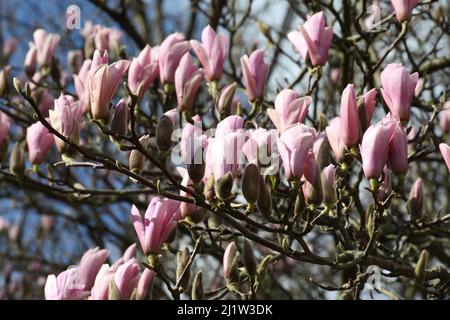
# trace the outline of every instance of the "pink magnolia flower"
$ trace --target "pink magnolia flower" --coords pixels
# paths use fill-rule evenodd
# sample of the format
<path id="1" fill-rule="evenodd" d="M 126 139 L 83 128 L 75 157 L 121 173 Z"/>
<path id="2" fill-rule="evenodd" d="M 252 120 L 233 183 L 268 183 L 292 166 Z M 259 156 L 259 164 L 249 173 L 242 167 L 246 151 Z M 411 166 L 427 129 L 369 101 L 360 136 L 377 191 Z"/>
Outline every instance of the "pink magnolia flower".
<path id="1" fill-rule="evenodd" d="M 49 275 L 45 284 L 44 291 L 46 301 L 47 300 L 80 300 L 85 298 L 89 296 L 89 292 L 84 290 L 83 286 L 79 282 L 78 272 L 78 268 L 74 267 L 62 272 L 56 277 L 55 275 Z"/>
<path id="2" fill-rule="evenodd" d="M 328 140 L 335 156 L 337 162 L 341 162 L 344 158 L 346 148 L 343 139 L 342 135 L 341 118 L 335 117 L 325 129 Z"/>
<path id="3" fill-rule="evenodd" d="M 96 248 L 88 250 L 82 257 L 79 266 L 79 282 L 84 286 L 83 289 L 86 290 L 91 290 L 94 284 L 96 276 L 103 264 L 109 256 L 109 252 L 105 249 L 100 250 L 97 246 Z"/>
<path id="4" fill-rule="evenodd" d="M 175 72 L 181 59 L 184 55 L 189 49 L 189 42 L 185 40 L 184 34 L 177 33 L 173 33 L 166 38 L 161 44 L 159 50 L 159 58 L 158 60 L 160 76 L 161 83 L 166 84 L 174 84 L 175 80 Z"/>
<path id="5" fill-rule="evenodd" d="M 90 107 L 93 119 L 105 119 L 108 113 L 111 101 L 118 87 L 130 64 L 130 62 L 126 60 L 120 60 L 108 66 L 105 64 L 100 65 L 94 72 L 90 74 L 89 79 L 90 103 Z"/>
<path id="6" fill-rule="evenodd" d="M 120 296 L 120 300 L 128 300 L 130 299 L 134 289 L 135 289 L 139 278 L 139 266 L 134 258 L 133 258 L 118 267 L 114 275 L 114 280 L 117 286 Z"/>
<path id="7" fill-rule="evenodd" d="M 392 135 L 389 144 L 389 165 L 392 171 L 396 175 L 403 175 L 407 173 L 408 169 L 408 151 L 407 140 L 408 142 L 406 131 L 402 127 L 399 121 L 396 121 Z"/>
<path id="8" fill-rule="evenodd" d="M 206 148 L 207 139 L 206 135 L 203 135 L 201 118 L 197 115 L 191 118 L 194 122 L 194 125 L 189 123 L 185 123 L 182 130 L 180 142 L 180 153 L 181 157 L 185 164 L 191 164 L 194 158 L 196 164 L 199 160 L 203 160 L 198 158 L 199 148 Z"/>
<path id="9" fill-rule="evenodd" d="M 448 168 L 448 169 L 450 173 L 450 146 L 444 143 L 440 143 L 442 144 L 439 144 L 439 148 L 442 156 Z"/>
<path id="10" fill-rule="evenodd" d="M 140 277 L 137 285 L 136 296 L 138 300 L 144 299 L 147 295 L 148 290 L 153 281 L 155 275 L 154 271 L 151 270 L 146 268 L 142 273 Z"/>
<path id="11" fill-rule="evenodd" d="M 208 145 L 206 160 L 207 165 L 211 167 L 216 181 L 229 172 L 234 173 L 238 170 L 241 164 L 245 163 L 244 155 L 242 150 L 246 137 L 245 131 L 241 129 L 234 132 L 230 132 L 225 135 L 216 135 L 216 138 L 210 143 Z"/>
<path id="12" fill-rule="evenodd" d="M 26 139 L 28 147 L 29 159 L 32 164 L 41 163 L 53 145 L 55 140 L 53 136 L 45 126 L 41 122 L 37 122 L 28 127 L 27 130 Z"/>
<path id="13" fill-rule="evenodd" d="M 202 30 L 202 43 L 192 39 L 190 42 L 193 49 L 205 71 L 207 79 L 211 81 L 215 80 L 219 80 L 222 74 L 224 61 L 226 56 L 228 41 L 227 37 L 223 34 L 217 34 L 212 27 L 209 25 Z"/>
<path id="14" fill-rule="evenodd" d="M 175 87 L 177 98 L 178 108 L 180 111 L 189 110 L 193 107 L 195 98 L 199 89 L 200 88 L 203 76 L 201 69 L 197 69 L 192 60 L 191 55 L 187 52 L 181 59 L 177 69 L 175 73 Z"/>
<path id="15" fill-rule="evenodd" d="M 217 104 L 217 109 L 220 115 L 231 115 L 236 114 L 237 109 L 238 101 L 237 97 L 235 95 L 237 84 L 238 83 L 234 82 L 226 86 L 221 90 Z"/>
<path id="16" fill-rule="evenodd" d="M 240 131 L 243 127 L 244 123 L 244 119 L 240 116 L 236 115 L 231 115 L 233 116 L 229 116 L 223 120 L 218 123 L 216 128 L 215 135 L 217 137 L 225 136 L 229 133 Z"/>
<path id="17" fill-rule="evenodd" d="M 34 73 L 36 69 L 37 59 L 37 51 L 36 47 L 32 42 L 28 51 L 25 57 L 24 64 L 25 73 L 29 76 L 31 77 Z"/>
<path id="18" fill-rule="evenodd" d="M 2 145 L 7 138 L 9 134 L 10 129 L 12 125 L 12 119 L 6 114 L 0 111 L 0 145 Z"/>
<path id="19" fill-rule="evenodd" d="M 415 87 L 418 80 L 418 72 L 410 75 L 406 68 L 400 64 L 389 64 L 383 71 L 381 74 L 381 80 L 382 86 L 381 91 L 383 98 L 387 105 L 390 111 L 394 116 L 398 116 L 401 121 L 408 121 L 411 113 L 411 105 L 413 100 Z"/>
<path id="20" fill-rule="evenodd" d="M 49 110 L 50 122 L 53 128 L 68 139 L 75 143 L 77 143 L 79 139 L 80 126 L 80 122 L 82 110 L 78 102 L 75 102 L 72 96 L 66 96 L 62 94 L 59 98 L 54 100 L 54 110 Z M 56 145 L 59 151 L 62 152 L 68 151 L 65 142 L 57 137 L 54 137 Z"/>
<path id="21" fill-rule="evenodd" d="M 132 92 L 136 94 L 139 86 L 142 86 L 141 97 L 145 91 L 146 91 L 159 75 L 159 69 L 157 57 L 156 52 L 147 44 L 144 49 L 140 52 L 137 58 L 133 58 L 132 62 L 131 62 L 128 74 L 128 85 Z"/>
<path id="22" fill-rule="evenodd" d="M 376 103 L 377 90 L 374 88 L 363 94 L 362 99 L 363 104 L 365 112 L 365 118 L 366 116 L 365 123 L 366 127 L 362 127 L 363 121 L 361 121 L 361 128 L 363 132 L 367 129 L 371 122 Z"/>
<path id="23" fill-rule="evenodd" d="M 309 150 L 312 146 L 317 133 L 314 129 L 302 124 L 297 124 L 286 129 L 280 136 L 277 142 L 277 146 L 282 160 L 285 173 L 288 179 L 300 179 L 303 174 L 304 163 Z"/>
<path id="24" fill-rule="evenodd" d="M 3 55 L 7 58 L 16 50 L 17 44 L 18 42 L 16 38 L 9 38 L 7 39 L 6 39 L 3 45 Z"/>
<path id="25" fill-rule="evenodd" d="M 107 264 L 103 264 L 100 269 L 96 276 L 94 284 L 91 290 L 90 300 L 108 300 L 109 287 L 110 283 L 114 278 L 114 269 Z"/>
<path id="26" fill-rule="evenodd" d="M 275 109 L 271 108 L 267 109 L 267 113 L 277 129 L 282 132 L 288 127 L 293 124 L 299 123 L 303 122 L 308 112 L 308 108 L 312 100 L 310 96 L 300 97 L 296 91 L 289 89 L 283 89 L 277 96 L 275 100 Z"/>
<path id="27" fill-rule="evenodd" d="M 275 130 L 267 130 L 263 128 L 259 128 L 250 132 L 250 136 L 243 146 L 242 150 L 246 157 L 249 163 L 264 165 L 269 165 L 272 157 L 273 144 L 274 145 L 278 137 L 278 132 Z"/>
<path id="28" fill-rule="evenodd" d="M 379 178 L 388 159 L 389 155 L 389 143 L 393 132 L 395 128 L 395 121 L 391 121 L 386 123 L 380 122 L 369 127 L 366 131 L 363 137 L 361 147 L 361 154 L 364 172 L 366 177 L 377 179 Z"/>
<path id="29" fill-rule="evenodd" d="M 307 154 L 304 163 L 304 172 L 302 180 L 303 181 L 302 188 L 306 203 L 311 203 L 319 205 L 323 199 L 323 194 L 321 178 L 321 172 L 319 168 L 314 155 L 311 149 Z"/>
<path id="30" fill-rule="evenodd" d="M 90 99 L 90 95 L 88 86 L 89 78 L 89 74 L 92 64 L 92 60 L 85 60 L 82 65 L 77 75 L 73 75 L 74 81 L 75 90 L 82 106 L 84 112 L 89 110 Z"/>
<path id="31" fill-rule="evenodd" d="M 259 99 L 263 98 L 264 94 L 265 84 L 268 74 L 268 65 L 264 61 L 264 52 L 261 50 L 256 50 L 250 54 L 250 58 L 246 54 L 241 58 L 242 74 L 243 72 L 244 82 L 250 102 L 253 102 Z"/>
<path id="32" fill-rule="evenodd" d="M 336 194 L 335 173 L 335 168 L 333 164 L 330 164 L 322 170 L 321 180 L 322 182 L 323 193 L 324 199 L 324 203 L 331 205 L 335 204 L 336 198 Z"/>
<path id="33" fill-rule="evenodd" d="M 333 31 L 332 27 L 326 27 L 323 12 L 321 11 L 309 17 L 303 25 L 299 27 L 299 31 L 293 31 L 288 34 L 288 38 L 303 58 L 305 62 L 309 60 L 313 66 L 324 65 L 326 63 L 333 36 Z"/>
<path id="34" fill-rule="evenodd" d="M 142 248 L 145 254 L 154 253 L 158 253 L 164 243 L 168 238 L 176 225 L 175 216 L 179 214 L 179 202 L 165 198 L 153 197 L 145 213 L 144 219 L 142 218 L 137 207 L 133 205 L 131 212 L 131 220 L 135 229 Z"/>
<path id="35" fill-rule="evenodd" d="M 60 36 L 57 34 L 48 33 L 42 29 L 36 29 L 33 34 L 34 44 L 36 48 L 37 52 L 37 63 L 42 67 L 50 67 L 53 59 L 55 50 L 60 40 Z"/>
<path id="36" fill-rule="evenodd" d="M 415 7 L 420 1 L 421 0 L 391 0 L 391 2 L 394 8 L 396 15 L 397 19 L 399 22 L 408 21 L 410 20 L 412 15 L 412 11 Z"/>
<path id="37" fill-rule="evenodd" d="M 357 105 L 355 92 L 353 84 L 348 84 L 343 93 L 341 100 L 340 112 L 342 135 L 342 139 L 345 145 L 349 148 L 358 144 L 360 136 L 360 125 Z"/>

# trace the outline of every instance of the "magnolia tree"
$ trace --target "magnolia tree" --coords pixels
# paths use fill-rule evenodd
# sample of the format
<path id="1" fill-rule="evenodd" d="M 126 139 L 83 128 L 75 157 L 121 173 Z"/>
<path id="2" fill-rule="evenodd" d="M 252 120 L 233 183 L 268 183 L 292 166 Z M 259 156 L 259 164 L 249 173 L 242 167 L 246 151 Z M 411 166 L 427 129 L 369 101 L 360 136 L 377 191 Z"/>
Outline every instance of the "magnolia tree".
<path id="1" fill-rule="evenodd" d="M 392 0 L 381 3 L 364 1 L 252 1 L 186 1 L 188 16 L 168 16 L 159 5 L 155 15 L 146 17 L 152 1 L 128 1 L 125 6 L 109 1 L 91 1 L 66 8 L 65 30 L 58 34 L 42 28 L 31 30 L 19 42 L 31 41 L 23 56 L 14 50 L 20 43 L 12 37 L 4 41 L 0 77 L 1 210 L 0 217 L 1 297 L 6 298 L 85 299 L 257 299 L 336 298 L 443 299 L 449 295 L 450 103 L 446 97 L 450 89 L 449 8 L 445 1 Z M 83 5 L 97 8 L 109 24 L 83 21 Z M 165 29 L 165 20 L 175 22 L 172 34 Z M 82 41 L 68 41 L 76 34 Z"/>

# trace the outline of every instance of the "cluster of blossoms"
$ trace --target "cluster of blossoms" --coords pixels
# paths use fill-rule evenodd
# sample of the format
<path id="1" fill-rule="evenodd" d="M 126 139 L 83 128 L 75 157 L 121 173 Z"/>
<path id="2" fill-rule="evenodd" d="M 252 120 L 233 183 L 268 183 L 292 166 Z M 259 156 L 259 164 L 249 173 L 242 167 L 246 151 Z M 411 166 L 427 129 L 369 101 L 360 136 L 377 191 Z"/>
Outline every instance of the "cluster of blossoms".
<path id="1" fill-rule="evenodd" d="M 154 277 L 154 272 L 148 269 L 141 271 L 136 259 L 136 245 L 132 244 L 121 257 L 111 265 L 105 263 L 110 253 L 105 249 L 100 250 L 97 248 L 88 250 L 82 257 L 79 264 L 71 267 L 57 275 L 49 275 L 44 288 L 46 300 L 78 300 L 82 299 L 97 300 L 113 300 L 146 299 Z"/>
<path id="2" fill-rule="evenodd" d="M 264 217 L 271 217 L 273 185 L 284 184 L 297 191 L 304 204 L 314 207 L 323 205 L 331 211 L 336 202 L 336 170 L 347 171 L 351 166 L 360 164 L 378 200 L 383 202 L 389 194 L 391 174 L 401 178 L 408 174 L 408 144 L 414 139 L 407 132 L 413 100 L 419 81 L 418 73 L 410 74 L 405 66 L 393 63 L 386 66 L 381 74 L 381 88 L 373 88 L 363 93 L 353 84 L 348 84 L 341 96 L 339 115 L 320 130 L 306 124 L 313 99 L 290 89 L 283 89 L 276 96 L 273 108 L 263 109 L 266 82 L 269 70 L 262 49 L 241 57 L 242 78 L 248 100 L 254 108 L 249 113 L 242 109 L 238 96 L 236 82 L 220 86 L 229 41 L 224 34 L 217 34 L 209 25 L 203 30 L 201 42 L 194 40 L 189 41 L 180 33 L 171 34 L 158 46 L 145 46 L 135 58 L 110 62 L 109 52 L 120 50 L 120 34 L 108 28 L 89 24 L 82 33 L 92 50 L 82 53 L 71 52 L 69 59 L 74 71 L 73 78 L 76 96 L 62 93 L 59 97 L 51 97 L 47 89 L 38 87 L 39 81 L 55 70 L 55 51 L 60 40 L 59 36 L 40 29 L 35 32 L 24 62 L 25 73 L 23 81 L 15 80 L 16 89 L 27 99 L 35 102 L 41 119 L 27 128 L 26 139 L 29 160 L 34 166 L 44 162 L 54 144 L 66 162 L 73 161 L 78 151 L 75 146 L 82 143 L 80 136 L 88 119 L 94 122 L 105 132 L 109 133 L 119 145 L 129 136 L 132 110 L 150 88 L 160 86 L 166 101 L 164 112 L 159 118 L 154 138 L 147 134 L 141 136 L 129 156 L 129 171 L 139 175 L 144 169 L 145 152 L 155 147 L 164 162 L 173 148 L 173 131 L 182 124 L 179 151 L 184 164 L 179 170 L 181 181 L 180 200 L 156 196 L 151 199 L 144 216 L 135 205 L 131 210 L 131 220 L 143 253 L 149 258 L 150 266 L 142 272 L 136 259 L 135 246 L 131 246 L 120 259 L 111 265 L 104 264 L 108 257 L 108 251 L 95 249 L 86 252 L 77 266 L 47 278 L 45 293 L 46 299 L 144 299 L 154 276 L 155 260 L 166 242 L 170 240 L 177 223 L 184 219 L 193 224 L 203 221 L 209 210 L 228 205 L 237 195 L 238 188 L 248 204 L 246 213 L 251 213 L 255 206 Z M 326 64 L 334 30 L 327 26 L 322 11 L 310 16 L 300 28 L 286 35 L 306 63 L 311 67 L 320 68 Z M 215 104 L 214 116 L 218 121 L 213 137 L 202 132 L 201 117 L 192 113 L 203 82 L 207 82 Z M 232 243 L 224 250 L 224 276 L 231 285 L 238 278 L 236 245 Z M 408 207 L 414 219 L 419 219 L 422 205 L 422 181 L 418 176 L 408 201 Z M 417 1 L 392 1 L 399 21 L 408 21 Z M 12 120 L 6 113 L 0 112 L 0 145 L 5 155 Z M 15 161 L 9 166 L 14 174 L 23 174 L 23 147 L 18 143 L 12 150 Z M 244 263 L 250 278 L 255 276 L 255 262 L 250 253 L 251 245 L 246 242 L 244 248 Z M 379 92 L 389 111 L 381 120 L 372 124 Z M 447 102 L 440 118 L 441 130 L 448 134 L 450 126 L 450 108 Z M 259 127 L 255 117 L 265 111 L 275 130 Z M 450 172 L 450 146 L 441 142 L 439 149 Z M 124 77 L 128 94 L 112 106 Z M 0 74 L 0 83 L 5 83 L 10 71 L 6 66 Z M 199 68 L 194 61 L 192 52 L 198 58 Z M 202 193 L 205 201 L 196 199 Z"/>

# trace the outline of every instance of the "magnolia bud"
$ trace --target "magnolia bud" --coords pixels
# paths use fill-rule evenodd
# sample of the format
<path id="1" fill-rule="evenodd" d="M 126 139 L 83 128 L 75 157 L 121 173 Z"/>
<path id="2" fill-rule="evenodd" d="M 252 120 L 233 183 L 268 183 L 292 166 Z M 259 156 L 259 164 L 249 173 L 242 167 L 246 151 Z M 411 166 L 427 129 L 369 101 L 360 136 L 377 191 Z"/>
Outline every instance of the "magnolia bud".
<path id="1" fill-rule="evenodd" d="M 263 176 L 260 176 L 260 189 L 259 196 L 257 202 L 257 206 L 262 216 L 266 218 L 266 219 L 270 219 L 272 208 L 272 199 L 271 194 L 266 184 L 265 180 Z"/>
<path id="2" fill-rule="evenodd" d="M 139 173 L 143 171 L 144 165 L 145 156 L 139 151 L 135 149 L 131 151 L 129 159 L 129 167 L 131 171 L 135 173 Z M 149 141 L 150 138 L 149 135 L 143 135 L 139 140 L 141 144 L 142 144 L 144 148 L 148 148 L 150 142 Z"/>
<path id="3" fill-rule="evenodd" d="M 205 170 L 205 163 L 203 160 L 203 150 L 202 148 L 198 148 L 195 152 L 197 156 L 194 156 L 190 164 L 187 165 L 187 169 L 189 177 L 192 181 L 192 182 L 197 184 L 198 183 L 203 179 Z M 197 159 L 199 159 L 201 163 L 197 163 Z"/>
<path id="4" fill-rule="evenodd" d="M 305 210 L 306 206 L 305 199 L 303 193 L 303 192 L 300 188 L 299 191 L 295 201 L 294 210 L 295 215 L 299 215 L 303 213 Z"/>
<path id="5" fill-rule="evenodd" d="M 184 274 L 184 276 L 183 273 L 190 259 L 190 254 L 189 250 L 186 246 L 185 248 L 182 252 L 178 252 L 177 255 L 177 263 L 176 278 L 178 283 L 181 279 L 182 275 L 183 275 L 183 278 L 179 286 L 180 291 L 183 292 L 187 287 L 189 282 L 190 272 L 190 268 L 187 268 Z"/>
<path id="6" fill-rule="evenodd" d="M 428 263 L 429 258 L 429 254 L 428 251 L 424 250 L 421 253 L 418 261 L 415 268 L 415 273 L 417 280 L 421 283 L 423 283 L 425 280 L 426 274 L 426 270 Z"/>
<path id="7" fill-rule="evenodd" d="M 237 260 L 238 254 L 236 244 L 233 242 L 227 246 L 223 258 L 223 265 L 224 277 L 227 281 L 229 283 L 235 283 L 239 281 L 238 265 L 237 264 L 238 258 Z"/>
<path id="8" fill-rule="evenodd" d="M 363 132 L 368 128 L 369 124 L 369 119 L 367 119 L 367 114 L 364 102 L 364 99 L 361 95 L 357 100 L 358 117 L 359 119 L 361 128 Z"/>
<path id="9" fill-rule="evenodd" d="M 120 300 L 120 292 L 114 278 L 112 278 L 109 284 L 108 295 L 108 300 Z"/>
<path id="10" fill-rule="evenodd" d="M 203 300 L 204 298 L 204 294 L 202 278 L 202 271 L 198 271 L 194 278 L 192 286 L 192 292 L 191 294 L 192 300 Z"/>
<path id="11" fill-rule="evenodd" d="M 5 66 L 0 72 L 0 96 L 5 96 L 8 94 L 9 90 L 8 79 L 10 71 L 10 66 Z"/>
<path id="12" fill-rule="evenodd" d="M 408 212 L 411 216 L 412 221 L 416 221 L 421 218 L 423 207 L 423 183 L 421 178 L 417 178 L 411 189 L 409 197 L 407 204 L 407 208 Z"/>
<path id="13" fill-rule="evenodd" d="M 233 82 L 233 83 L 227 86 L 221 91 L 217 106 L 218 111 L 220 115 L 225 116 L 231 115 L 230 114 L 231 109 L 233 102 L 233 100 L 237 86 L 237 83 Z"/>
<path id="14" fill-rule="evenodd" d="M 94 37 L 90 36 L 85 42 L 84 51 L 84 55 L 86 59 L 91 59 L 94 53 L 95 49 L 95 41 Z"/>
<path id="15" fill-rule="evenodd" d="M 15 77 L 13 79 L 13 84 L 16 90 L 19 94 L 22 94 L 23 88 L 21 83 L 19 79 Z"/>
<path id="16" fill-rule="evenodd" d="M 334 165 L 330 164 L 330 165 L 324 168 L 321 174 L 321 179 L 322 183 L 324 203 L 331 206 L 336 202 L 335 178 L 335 170 Z"/>
<path id="17" fill-rule="evenodd" d="M 254 283 L 256 275 L 257 264 L 256 261 L 254 254 L 252 245 L 250 241 L 246 239 L 244 239 L 243 259 L 244 265 L 250 278 L 252 283 Z"/>
<path id="18" fill-rule="evenodd" d="M 233 185 L 233 177 L 231 172 L 229 172 L 223 176 L 217 180 L 216 180 L 214 188 L 216 194 L 219 199 L 224 201 L 230 198 L 231 196 L 231 192 Z"/>
<path id="19" fill-rule="evenodd" d="M 162 115 L 158 122 L 156 129 L 156 142 L 158 147 L 160 151 L 166 152 L 171 149 L 172 143 L 171 136 L 172 138 L 172 133 L 174 129 L 172 121 L 168 116 L 164 115 Z"/>
<path id="20" fill-rule="evenodd" d="M 258 166 L 254 164 L 249 164 L 245 169 L 243 174 L 242 181 L 242 193 L 245 199 L 250 203 L 255 203 L 259 196 L 260 190 L 260 174 Z"/>
<path id="21" fill-rule="evenodd" d="M 210 175 L 207 180 L 206 184 L 205 184 L 203 192 L 205 197 L 205 199 L 209 201 L 213 199 L 215 195 L 215 181 L 213 175 Z"/>
<path id="22" fill-rule="evenodd" d="M 114 110 L 113 116 L 111 122 L 111 131 L 116 134 L 122 136 L 126 135 L 127 131 L 128 124 L 129 112 L 128 108 L 124 100 L 122 98 L 117 104 Z"/>
<path id="23" fill-rule="evenodd" d="M 9 168 L 11 173 L 16 175 L 21 177 L 24 173 L 25 169 L 25 157 L 24 144 L 20 142 L 16 142 L 13 147 L 11 152 Z"/>

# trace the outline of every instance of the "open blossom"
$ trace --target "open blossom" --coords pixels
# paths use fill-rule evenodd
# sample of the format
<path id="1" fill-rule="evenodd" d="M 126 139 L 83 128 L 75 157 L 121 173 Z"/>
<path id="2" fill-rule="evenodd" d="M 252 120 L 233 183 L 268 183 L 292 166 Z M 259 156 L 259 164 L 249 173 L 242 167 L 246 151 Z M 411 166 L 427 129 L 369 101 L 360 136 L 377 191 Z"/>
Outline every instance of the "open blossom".
<path id="1" fill-rule="evenodd" d="M 448 168 L 448 169 L 450 173 L 450 147 L 448 144 L 442 143 L 438 145 L 442 156 Z"/>
<path id="2" fill-rule="evenodd" d="M 311 103 L 312 99 L 310 96 L 301 97 L 296 91 L 289 89 L 283 89 L 277 96 L 275 100 L 275 109 L 271 108 L 267 109 L 267 113 L 277 129 L 282 132 L 288 127 L 293 124 L 302 123 L 306 117 L 308 112 L 308 108 Z"/>
<path id="3" fill-rule="evenodd" d="M 177 97 L 178 107 L 179 111 L 189 110 L 193 107 L 195 98 L 200 87 L 202 81 L 203 75 L 201 69 L 197 69 L 193 62 L 190 54 L 186 53 L 182 58 L 177 69 L 175 73 L 175 88 Z"/>
<path id="4" fill-rule="evenodd" d="M 405 67 L 400 64 L 389 64 L 383 71 L 381 74 L 381 82 L 382 86 L 381 91 L 383 98 L 392 114 L 399 117 L 402 122 L 406 122 L 409 120 L 411 113 L 411 105 L 413 100 L 416 84 L 418 80 L 418 73 L 416 72 L 411 75 Z"/>
<path id="5" fill-rule="evenodd" d="M 268 65 L 264 61 L 264 52 L 261 50 L 256 50 L 249 56 L 245 55 L 241 58 L 242 74 L 243 72 L 244 82 L 250 102 L 254 102 L 259 99 L 263 98 L 264 96 L 265 83 L 267 79 L 269 68 L 268 70 Z"/>
<path id="6" fill-rule="evenodd" d="M 181 59 L 189 49 L 189 42 L 185 40 L 184 34 L 177 33 L 173 33 L 167 37 L 161 44 L 159 50 L 159 59 L 158 57 L 159 71 L 160 79 L 162 84 L 174 84 L 175 80 L 175 72 Z"/>
<path id="7" fill-rule="evenodd" d="M 391 0 L 391 2 L 395 10 L 396 16 L 396 17 L 399 22 L 408 21 L 411 19 L 412 13 L 413 10 L 420 1 L 421 0 Z"/>
<path id="8" fill-rule="evenodd" d="M 361 147 L 361 154 L 364 172 L 366 177 L 377 179 L 379 178 L 389 157 L 389 143 L 393 132 L 395 128 L 395 121 L 382 122 L 383 121 L 369 127 L 366 131 L 363 137 Z"/>
<path id="9" fill-rule="evenodd" d="M 2 145 L 7 138 L 9 134 L 10 129 L 12 124 L 12 119 L 6 114 L 0 111 L 0 145 Z"/>
<path id="10" fill-rule="evenodd" d="M 333 36 L 333 31 L 332 27 L 326 27 L 323 12 L 318 12 L 308 18 L 306 22 L 301 26 L 299 27 L 299 31 L 293 31 L 288 34 L 288 38 L 305 61 L 309 60 L 313 66 L 325 65 L 328 57 L 329 48 L 330 48 Z"/>
<path id="11" fill-rule="evenodd" d="M 158 253 L 164 243 L 169 237 L 176 225 L 176 217 L 179 213 L 179 202 L 165 198 L 153 197 L 145 213 L 144 219 L 142 218 L 139 211 L 136 206 L 133 205 L 131 212 L 131 219 L 135 229 L 142 248 L 145 254 L 154 253 Z"/>
<path id="12" fill-rule="evenodd" d="M 304 165 L 308 152 L 312 146 L 316 136 L 316 131 L 314 129 L 302 124 L 297 124 L 285 130 L 280 136 L 277 142 L 278 149 L 282 160 L 285 173 L 288 179 L 300 179 L 303 174 Z"/>
<path id="13" fill-rule="evenodd" d="M 93 119 L 105 119 L 109 111 L 110 103 L 130 64 L 130 62 L 126 60 L 120 60 L 110 65 L 102 64 L 89 76 L 90 106 Z"/>
<path id="14" fill-rule="evenodd" d="M 211 81 L 215 80 L 219 80 L 222 74 L 224 61 L 226 56 L 228 41 L 227 37 L 223 34 L 217 34 L 212 27 L 209 25 L 202 30 L 202 43 L 192 39 L 190 42 L 193 49 L 205 71 L 207 79 Z"/>
<path id="15" fill-rule="evenodd" d="M 36 122 L 27 128 L 26 142 L 27 141 L 29 155 L 29 159 L 32 164 L 41 163 L 45 158 L 45 157 L 50 150 L 54 143 L 54 137 L 44 125 L 40 122 Z"/>
<path id="16" fill-rule="evenodd" d="M 62 94 L 58 99 L 55 99 L 54 105 L 54 109 L 49 111 L 50 122 L 53 128 L 68 139 L 74 143 L 78 143 L 80 130 L 81 108 L 78 102 L 75 102 L 72 96 L 66 96 Z M 62 154 L 68 151 L 68 148 L 65 142 L 59 138 L 55 136 L 55 142 L 58 149 Z"/>
<path id="17" fill-rule="evenodd" d="M 211 167 L 216 181 L 228 173 L 235 173 L 244 162 L 244 154 L 242 153 L 242 149 L 245 142 L 245 134 L 242 129 L 235 132 L 230 132 L 225 135 L 217 136 L 212 142 L 208 144 L 208 148 L 206 160 L 207 165 Z"/>
<path id="18" fill-rule="evenodd" d="M 45 285 L 44 291 L 46 300 L 78 300 L 83 299 L 89 296 L 89 291 L 84 290 L 83 286 L 79 282 L 79 272 L 78 267 L 74 267 L 60 273 L 57 277 L 53 274 L 48 276 Z"/>
<path id="19" fill-rule="evenodd" d="M 345 145 L 349 148 L 358 144 L 360 136 L 360 125 L 357 105 L 355 92 L 353 84 L 349 84 L 345 89 L 342 95 L 341 101 L 340 112 L 341 123 L 342 133 L 342 138 Z"/>
<path id="20" fill-rule="evenodd" d="M 42 67 L 50 67 L 53 59 L 55 50 L 60 40 L 60 36 L 57 34 L 48 33 L 42 29 L 37 29 L 33 34 L 34 44 L 36 48 L 37 52 L 37 57 L 36 55 L 37 63 Z"/>
<path id="21" fill-rule="evenodd" d="M 136 94 L 138 90 L 139 86 L 142 86 L 141 97 L 145 91 L 146 91 L 159 75 L 159 69 L 157 55 L 157 50 L 152 49 L 149 45 L 146 45 L 144 49 L 140 52 L 137 58 L 133 58 L 129 68 L 128 77 L 128 85 L 132 92 Z"/>
<path id="22" fill-rule="evenodd" d="M 326 135 L 330 145 L 336 158 L 337 162 L 341 162 L 344 158 L 346 147 L 344 143 L 342 135 L 341 118 L 335 117 L 326 128 Z"/>

